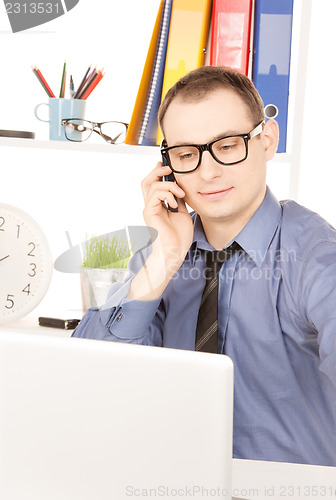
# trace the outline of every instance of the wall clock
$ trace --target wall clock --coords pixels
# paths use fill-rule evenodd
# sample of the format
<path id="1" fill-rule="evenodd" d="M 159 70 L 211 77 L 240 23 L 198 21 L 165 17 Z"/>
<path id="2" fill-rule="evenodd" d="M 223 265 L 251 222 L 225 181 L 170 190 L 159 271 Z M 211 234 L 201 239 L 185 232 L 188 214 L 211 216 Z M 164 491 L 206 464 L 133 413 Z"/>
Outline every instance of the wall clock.
<path id="1" fill-rule="evenodd" d="M 42 230 L 33 218 L 23 211 L 13 206 L 0 203 L 0 324 L 15 320 L 24 316 L 33 310 L 41 301 L 47 292 L 51 279 L 53 267 L 52 259 L 47 240 Z"/>

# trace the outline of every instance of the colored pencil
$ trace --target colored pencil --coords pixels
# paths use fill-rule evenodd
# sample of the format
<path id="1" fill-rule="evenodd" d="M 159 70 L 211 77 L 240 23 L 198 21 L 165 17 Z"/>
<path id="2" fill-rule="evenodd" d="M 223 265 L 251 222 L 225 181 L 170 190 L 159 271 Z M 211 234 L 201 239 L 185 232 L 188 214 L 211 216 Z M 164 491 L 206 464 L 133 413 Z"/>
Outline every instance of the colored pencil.
<path id="1" fill-rule="evenodd" d="M 89 73 L 91 69 L 91 65 L 90 65 L 87 70 L 76 92 L 75 93 L 74 98 L 77 98 L 83 87 L 87 79 Z"/>
<path id="2" fill-rule="evenodd" d="M 73 98 L 75 93 L 74 86 L 73 78 L 71 74 L 70 77 L 70 97 Z"/>
<path id="3" fill-rule="evenodd" d="M 64 62 L 62 74 L 61 84 L 59 97 L 62 98 L 64 98 L 65 93 L 65 89 L 66 73 L 66 62 Z"/>
<path id="4" fill-rule="evenodd" d="M 103 78 L 104 74 L 102 71 L 99 71 L 98 75 L 86 91 L 82 96 L 81 99 L 86 100 L 87 98 L 98 84 L 101 80 Z"/>
<path id="5" fill-rule="evenodd" d="M 39 69 L 36 66 L 32 68 L 32 69 L 35 75 L 44 89 L 50 98 L 51 97 L 55 98 L 55 96 L 45 79 Z"/>
<path id="6" fill-rule="evenodd" d="M 85 93 L 87 89 L 91 84 L 98 74 L 98 72 L 95 67 L 94 69 L 89 76 L 86 81 L 82 89 L 77 97 L 77 98 L 81 99 L 83 94 Z"/>
<path id="7" fill-rule="evenodd" d="M 90 64 L 77 90 L 75 92 L 73 78 L 70 74 L 70 98 L 84 99 L 85 100 L 91 93 L 101 80 L 105 74 L 103 71 L 105 69 L 97 70 L 95 67 L 90 74 L 91 66 Z M 39 69 L 35 65 L 32 70 L 49 97 L 55 98 L 55 96 Z M 59 96 L 60 98 L 64 98 L 65 94 L 66 80 L 66 62 L 65 60 L 63 67 L 60 91 Z"/>

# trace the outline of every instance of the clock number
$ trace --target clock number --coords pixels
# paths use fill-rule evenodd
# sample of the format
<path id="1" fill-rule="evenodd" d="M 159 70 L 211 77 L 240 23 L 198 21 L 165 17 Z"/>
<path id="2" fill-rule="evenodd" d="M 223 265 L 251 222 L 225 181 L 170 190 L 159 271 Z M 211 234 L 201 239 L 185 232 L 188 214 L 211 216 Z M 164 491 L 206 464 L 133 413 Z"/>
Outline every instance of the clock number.
<path id="1" fill-rule="evenodd" d="M 21 291 L 27 293 L 27 295 L 30 295 L 31 291 L 30 293 L 30 283 Z"/>
<path id="2" fill-rule="evenodd" d="M 32 247 L 30 251 L 27 255 L 32 257 L 36 257 L 35 256 L 32 252 L 35 250 L 36 246 L 33 242 L 31 242 L 27 245 L 29 246 L 32 245 Z"/>
<path id="3" fill-rule="evenodd" d="M 19 239 L 20 231 L 20 227 L 22 226 L 18 225 L 17 226 L 17 239 Z"/>
<path id="4" fill-rule="evenodd" d="M 0 231 L 4 231 L 4 229 L 2 229 L 2 227 L 5 223 L 5 221 L 4 217 L 0 216 Z"/>
<path id="5" fill-rule="evenodd" d="M 14 304 L 14 302 L 11 297 L 14 297 L 14 295 L 12 295 L 8 294 L 7 297 L 7 303 L 8 301 L 10 305 L 5 305 L 6 308 L 9 309 L 13 308 Z"/>
<path id="6" fill-rule="evenodd" d="M 28 273 L 28 276 L 33 277 L 36 275 L 36 264 L 34 263 L 30 263 L 31 268 L 32 266 L 31 272 L 34 274 Z"/>

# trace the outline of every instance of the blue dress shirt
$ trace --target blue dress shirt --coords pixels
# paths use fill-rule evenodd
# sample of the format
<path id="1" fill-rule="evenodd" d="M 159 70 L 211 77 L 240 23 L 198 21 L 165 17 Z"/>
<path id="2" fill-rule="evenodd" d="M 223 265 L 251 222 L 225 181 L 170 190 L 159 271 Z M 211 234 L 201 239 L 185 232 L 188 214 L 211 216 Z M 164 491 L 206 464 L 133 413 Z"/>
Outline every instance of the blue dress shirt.
<path id="1" fill-rule="evenodd" d="M 234 239 L 243 249 L 234 255 L 222 266 L 219 277 L 219 351 L 229 356 L 233 361 L 235 383 L 233 453 L 235 458 L 292 462 L 336 466 L 336 230 L 318 215 L 292 201 L 278 202 L 268 188 L 264 201 L 244 228 Z M 74 332 L 74 336 L 81 337 L 194 350 L 197 319 L 202 292 L 205 284 L 204 271 L 205 263 L 199 249 L 213 249 L 206 240 L 199 217 L 194 213 L 194 241 L 183 264 L 159 299 L 147 302 L 126 299 L 131 280 L 140 268 L 151 248 L 147 248 L 131 257 L 129 279 L 124 283 L 113 286 L 106 304 L 100 308 L 90 309 Z"/>

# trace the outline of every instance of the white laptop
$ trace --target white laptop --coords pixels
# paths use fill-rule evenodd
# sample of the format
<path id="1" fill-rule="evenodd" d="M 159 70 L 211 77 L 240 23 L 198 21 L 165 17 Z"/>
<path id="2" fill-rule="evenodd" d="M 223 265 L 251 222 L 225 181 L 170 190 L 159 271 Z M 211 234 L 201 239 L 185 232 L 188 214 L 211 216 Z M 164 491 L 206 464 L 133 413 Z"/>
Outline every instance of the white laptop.
<path id="1" fill-rule="evenodd" d="M 210 497 L 231 499 L 233 368 L 231 360 L 225 356 L 177 350 L 35 334 L 9 332 L 2 328 L 0 332 L 0 500 L 120 500 L 132 498 Z"/>

